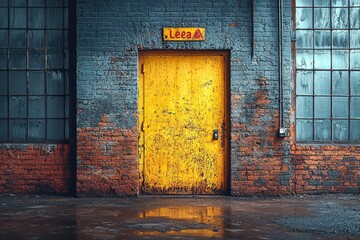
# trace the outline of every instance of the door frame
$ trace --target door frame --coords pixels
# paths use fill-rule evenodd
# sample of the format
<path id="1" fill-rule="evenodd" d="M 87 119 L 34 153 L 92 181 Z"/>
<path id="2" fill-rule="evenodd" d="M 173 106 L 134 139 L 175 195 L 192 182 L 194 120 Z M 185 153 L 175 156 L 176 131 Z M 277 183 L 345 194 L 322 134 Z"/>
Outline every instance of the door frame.
<path id="1" fill-rule="evenodd" d="M 230 105 L 231 101 L 230 96 L 230 50 L 139 50 L 138 55 L 138 131 L 139 135 L 138 150 L 139 174 L 139 194 L 144 195 L 144 194 L 149 195 L 148 193 L 144 193 L 143 188 L 145 185 L 144 169 L 145 164 L 144 153 L 145 147 L 143 130 L 144 114 L 144 108 L 145 104 L 144 99 L 144 83 L 143 85 L 141 74 L 143 74 L 144 68 L 143 70 L 144 57 L 149 56 L 175 56 L 180 54 L 187 56 L 223 56 L 224 58 L 224 97 L 224 112 L 225 126 L 223 127 L 224 151 L 224 192 L 222 195 L 231 195 L 231 182 L 230 159 L 230 152 L 231 148 L 230 143 L 231 134 Z"/>

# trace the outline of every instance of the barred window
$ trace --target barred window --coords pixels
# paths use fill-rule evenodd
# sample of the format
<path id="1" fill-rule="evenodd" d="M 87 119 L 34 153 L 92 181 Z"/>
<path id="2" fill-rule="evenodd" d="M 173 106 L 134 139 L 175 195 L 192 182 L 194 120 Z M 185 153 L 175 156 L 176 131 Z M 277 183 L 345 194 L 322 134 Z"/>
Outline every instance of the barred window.
<path id="1" fill-rule="evenodd" d="M 0 142 L 38 142 L 65 141 L 69 139 L 69 82 L 68 71 L 69 67 L 68 22 L 68 0 L 0 0 Z"/>
<path id="2" fill-rule="evenodd" d="M 296 0 L 296 137 L 297 141 L 353 142 L 360 140 L 360 0 Z"/>

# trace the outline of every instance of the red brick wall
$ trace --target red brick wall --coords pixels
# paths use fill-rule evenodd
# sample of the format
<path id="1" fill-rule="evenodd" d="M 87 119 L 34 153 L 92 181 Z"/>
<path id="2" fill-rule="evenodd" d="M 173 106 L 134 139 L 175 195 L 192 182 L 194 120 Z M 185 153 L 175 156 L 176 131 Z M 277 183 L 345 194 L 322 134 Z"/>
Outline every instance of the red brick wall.
<path id="1" fill-rule="evenodd" d="M 136 195 L 138 191 L 139 179 L 139 170 L 137 158 L 138 144 L 137 129 L 124 129 L 117 127 L 115 123 L 109 121 L 108 117 L 103 116 L 101 121 L 97 127 L 90 127 L 78 128 L 77 167 L 77 195 L 112 195 L 116 196 L 123 195 Z"/>
<path id="2" fill-rule="evenodd" d="M 55 193 L 60 194 L 69 193 L 70 189 L 69 147 L 68 145 L 64 144 L 8 144 L 0 144 L 0 193 Z"/>
<path id="3" fill-rule="evenodd" d="M 232 143 L 231 156 L 231 192 L 234 196 L 269 195 L 307 194 L 344 192 L 347 193 L 360 193 L 360 145 L 334 144 L 300 144 L 295 142 L 295 124 L 291 125 L 290 137 L 278 138 L 279 115 L 277 110 L 271 108 L 271 96 L 268 91 L 268 84 L 266 78 L 260 78 L 259 82 L 253 82 L 260 84 L 260 89 L 253 95 L 232 95 L 232 106 L 244 105 L 243 111 L 233 115 L 232 133 L 231 138 Z M 295 114 L 294 105 L 291 113 Z"/>
<path id="4" fill-rule="evenodd" d="M 360 146 L 347 146 L 335 145 L 321 146 L 297 145 L 293 144 L 291 147 L 292 159 L 294 166 L 294 174 L 295 192 L 299 194 L 308 193 L 316 193 L 343 192 L 360 193 Z"/>
<path id="5" fill-rule="evenodd" d="M 279 138 L 277 134 L 279 122 L 279 111 L 271 106 L 273 100 L 269 92 L 269 80 L 261 76 L 258 80 L 254 80 L 253 85 L 258 85 L 259 87 L 255 94 L 247 93 L 232 96 L 232 107 L 236 108 L 240 105 L 244 106 L 241 112 L 232 114 L 231 157 L 231 194 L 237 196 L 268 195 L 284 195 L 293 193 L 293 168 L 291 163 L 289 137 L 285 138 Z"/>

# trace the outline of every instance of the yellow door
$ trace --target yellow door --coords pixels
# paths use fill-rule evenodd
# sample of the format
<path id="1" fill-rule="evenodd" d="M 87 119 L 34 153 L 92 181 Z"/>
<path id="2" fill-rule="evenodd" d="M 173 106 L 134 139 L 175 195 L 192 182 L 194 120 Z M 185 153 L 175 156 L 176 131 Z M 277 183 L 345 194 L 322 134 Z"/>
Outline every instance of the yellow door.
<path id="1" fill-rule="evenodd" d="M 139 62 L 139 122 L 140 142 L 139 146 L 141 181 L 141 188 L 143 193 L 154 194 L 223 194 L 226 189 L 226 179 L 227 137 L 226 129 L 228 124 L 227 119 L 227 54 L 216 52 L 173 52 L 160 51 L 156 52 L 141 52 Z"/>

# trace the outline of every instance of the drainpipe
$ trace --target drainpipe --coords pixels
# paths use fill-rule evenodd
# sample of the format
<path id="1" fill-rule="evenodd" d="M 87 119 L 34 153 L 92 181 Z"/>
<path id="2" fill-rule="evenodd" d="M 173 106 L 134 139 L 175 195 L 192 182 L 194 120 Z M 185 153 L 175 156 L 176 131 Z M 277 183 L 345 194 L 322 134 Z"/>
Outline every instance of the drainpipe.
<path id="1" fill-rule="evenodd" d="M 278 58 L 279 64 L 278 63 L 279 69 L 278 68 L 279 73 L 279 133 L 279 137 L 285 137 L 289 134 L 287 130 L 284 126 L 284 109 L 283 88 L 283 0 L 279 0 L 278 5 L 278 54 L 279 60 Z"/>
<path id="2" fill-rule="evenodd" d="M 252 16 L 251 14 L 252 22 L 251 21 L 252 27 L 252 33 L 251 48 L 252 46 L 251 53 L 251 59 L 254 60 L 255 52 L 255 44 L 254 29 L 254 0 L 252 0 L 251 12 Z"/>

